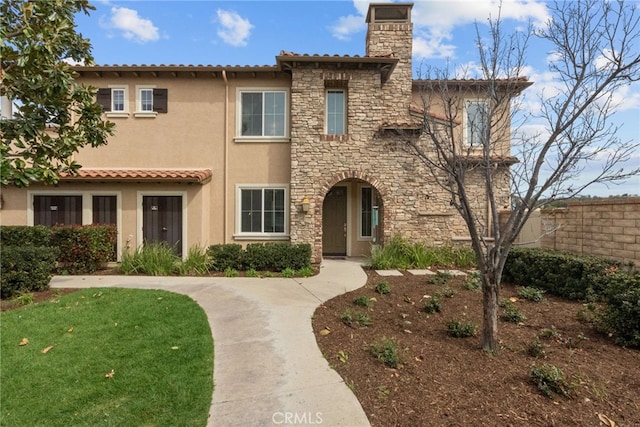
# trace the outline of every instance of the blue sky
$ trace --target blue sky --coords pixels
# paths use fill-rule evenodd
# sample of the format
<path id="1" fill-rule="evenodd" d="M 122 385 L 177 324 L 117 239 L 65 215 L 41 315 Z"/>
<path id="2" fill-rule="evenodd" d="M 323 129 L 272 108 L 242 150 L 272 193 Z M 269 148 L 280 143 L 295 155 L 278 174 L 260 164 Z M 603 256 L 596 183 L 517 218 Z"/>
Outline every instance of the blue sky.
<path id="1" fill-rule="evenodd" d="M 365 18 L 369 2 L 340 0 L 328 1 L 137 1 L 92 0 L 97 9 L 89 16 L 79 15 L 76 20 L 78 31 L 91 40 L 96 64 L 148 64 L 272 65 L 281 50 L 303 53 L 365 55 Z M 485 23 L 488 17 L 497 15 L 497 2 L 492 0 L 443 1 L 420 0 L 414 2 L 412 17 L 414 25 L 413 58 L 414 69 L 422 63 L 442 68 L 447 62 L 455 69 L 465 67 L 473 69 L 477 59 L 474 22 Z M 626 140 L 640 141 L 640 82 L 618 92 L 619 108 L 614 120 L 620 127 L 619 137 Z M 501 14 L 510 28 L 517 29 L 531 21 L 535 24 L 543 23 L 548 16 L 545 2 L 538 0 L 504 0 Z M 543 46 L 533 44 L 528 53 L 527 76 L 536 84 L 526 92 L 532 99 L 538 91 L 553 84 L 547 67 L 550 56 Z M 592 187 L 584 193 L 593 195 L 640 194 L 640 177 L 635 177 L 626 183 L 608 188 L 601 186 Z M 640 152 L 629 165 L 640 166 Z"/>

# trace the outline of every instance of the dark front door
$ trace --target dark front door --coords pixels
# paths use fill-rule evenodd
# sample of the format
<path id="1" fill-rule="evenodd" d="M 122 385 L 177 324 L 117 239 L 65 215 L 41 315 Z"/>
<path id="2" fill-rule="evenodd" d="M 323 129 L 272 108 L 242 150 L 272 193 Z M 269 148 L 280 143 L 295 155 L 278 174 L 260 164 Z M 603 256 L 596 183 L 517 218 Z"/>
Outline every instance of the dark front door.
<path id="1" fill-rule="evenodd" d="M 166 242 L 174 251 L 177 255 L 182 256 L 182 196 L 143 196 L 143 237 L 144 243 L 153 243 Z"/>
<path id="2" fill-rule="evenodd" d="M 347 239 L 347 188 L 336 186 L 331 189 L 325 197 L 323 205 L 323 255 L 346 255 Z"/>

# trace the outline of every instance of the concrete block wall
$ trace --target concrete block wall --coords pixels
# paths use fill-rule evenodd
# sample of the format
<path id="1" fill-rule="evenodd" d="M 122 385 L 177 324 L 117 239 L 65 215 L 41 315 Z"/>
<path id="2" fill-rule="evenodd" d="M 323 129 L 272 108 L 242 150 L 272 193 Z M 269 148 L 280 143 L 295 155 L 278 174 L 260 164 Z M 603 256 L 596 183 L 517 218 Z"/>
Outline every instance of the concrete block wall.
<path id="1" fill-rule="evenodd" d="M 541 247 L 569 252 L 581 255 L 592 255 L 615 259 L 625 262 L 633 262 L 640 267 L 640 197 L 620 198 L 572 201 L 566 208 L 542 210 L 542 231 L 549 233 L 541 239 Z"/>

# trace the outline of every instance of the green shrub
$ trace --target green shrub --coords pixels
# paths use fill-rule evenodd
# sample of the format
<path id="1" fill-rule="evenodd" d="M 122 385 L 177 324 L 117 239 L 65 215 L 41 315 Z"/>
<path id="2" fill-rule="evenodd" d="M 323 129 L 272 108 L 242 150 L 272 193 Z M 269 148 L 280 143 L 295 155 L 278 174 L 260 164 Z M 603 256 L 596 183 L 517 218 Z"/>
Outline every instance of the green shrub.
<path id="1" fill-rule="evenodd" d="M 292 244 L 285 242 L 278 242 L 274 243 L 254 243 L 248 244 L 242 256 L 242 263 L 245 268 L 253 268 L 260 271 L 281 271 L 287 268 L 295 270 L 300 270 L 310 266 L 311 258 L 311 246 L 308 244 Z"/>
<path id="2" fill-rule="evenodd" d="M 526 321 L 526 317 L 522 311 L 514 304 L 510 304 L 505 307 L 504 315 L 501 316 L 503 320 L 513 323 L 520 323 Z"/>
<path id="3" fill-rule="evenodd" d="M 367 313 L 360 311 L 352 312 L 348 307 L 341 313 L 340 318 L 343 323 L 348 326 L 353 326 L 354 323 L 358 325 L 363 327 L 372 325 L 371 317 Z"/>
<path id="4" fill-rule="evenodd" d="M 257 271 L 255 269 L 251 268 L 245 272 L 246 276 L 247 277 L 251 277 L 255 278 L 260 276 L 259 275 Z"/>
<path id="5" fill-rule="evenodd" d="M 59 249 L 59 256 L 58 261 L 65 270 L 72 274 L 84 274 L 94 272 L 107 263 L 116 259 L 116 247 L 117 231 L 114 225 L 89 225 L 81 226 L 75 225 L 73 226 L 54 226 L 51 230 L 51 245 Z"/>
<path id="6" fill-rule="evenodd" d="M 537 338 L 528 346 L 526 351 L 528 355 L 532 357 L 537 358 L 544 356 L 545 352 L 544 351 L 544 347 L 539 338 Z"/>
<path id="7" fill-rule="evenodd" d="M 168 245 L 164 242 L 143 245 L 138 248 L 132 253 L 124 252 L 122 258 L 120 265 L 120 270 L 125 274 L 142 274 L 156 276 L 162 276 L 171 275 L 177 272 L 179 267 L 180 259 Z"/>
<path id="8" fill-rule="evenodd" d="M 458 292 L 448 286 L 446 286 L 442 288 L 435 292 L 435 297 L 438 298 L 442 297 L 451 298 Z"/>
<path id="9" fill-rule="evenodd" d="M 477 332 L 478 327 L 470 322 L 462 320 L 453 319 L 447 322 L 447 334 L 453 337 L 460 338 L 475 336 Z"/>
<path id="10" fill-rule="evenodd" d="M 395 368 L 399 366 L 400 362 L 400 356 L 397 342 L 393 340 L 384 337 L 379 341 L 374 343 L 369 346 L 369 352 L 380 361 L 384 363 L 387 367 Z"/>
<path id="11" fill-rule="evenodd" d="M 535 302 L 539 302 L 543 300 L 545 291 L 541 289 L 534 287 L 530 287 L 520 287 L 517 292 L 517 294 L 519 297 L 529 301 Z"/>
<path id="12" fill-rule="evenodd" d="M 178 270 L 180 275 L 206 275 L 209 271 L 210 262 L 206 248 L 196 245 L 190 247 L 186 259 L 178 264 Z"/>
<path id="13" fill-rule="evenodd" d="M 555 366 L 550 364 L 543 364 L 540 366 L 533 366 L 530 372 L 530 379 L 546 397 L 552 398 L 554 392 L 555 393 L 567 397 L 571 396 L 572 392 L 572 389 L 570 385 L 566 380 L 563 371 Z"/>
<path id="14" fill-rule="evenodd" d="M 450 280 L 452 276 L 450 274 L 438 271 L 435 275 L 430 276 L 427 280 L 427 283 L 433 285 L 446 285 L 449 280 Z"/>
<path id="15" fill-rule="evenodd" d="M 391 289 L 389 285 L 386 281 L 380 281 L 376 286 L 374 291 L 381 295 L 385 295 L 390 293 Z"/>
<path id="16" fill-rule="evenodd" d="M 609 271 L 622 268 L 622 262 L 593 257 L 584 257 L 553 251 L 534 248 L 514 248 L 510 252 L 506 262 L 503 274 L 503 281 L 543 289 L 552 294 L 561 296 L 571 299 L 580 299 L 584 300 L 594 296 L 599 297 L 603 296 L 607 285 L 605 277 Z"/>
<path id="17" fill-rule="evenodd" d="M 469 273 L 463 285 L 465 289 L 472 291 L 480 291 L 481 289 L 481 280 L 480 273 L 475 271 L 470 273 Z"/>
<path id="18" fill-rule="evenodd" d="M 3 245 L 0 254 L 0 297 L 4 299 L 12 297 L 15 293 L 20 292 L 40 291 L 47 289 L 55 268 L 58 252 L 56 248 L 43 247 L 25 246 L 15 247 Z"/>
<path id="19" fill-rule="evenodd" d="M 309 277 L 314 275 L 315 273 L 312 267 L 311 266 L 307 266 L 300 269 L 298 270 L 297 275 L 301 277 Z"/>
<path id="20" fill-rule="evenodd" d="M 640 348 L 640 274 L 620 273 L 610 274 L 608 280 L 609 285 L 605 297 L 605 301 L 606 305 L 603 313 L 602 320 L 606 328 L 612 332 L 618 344 L 626 346 Z"/>
<path id="21" fill-rule="evenodd" d="M 433 266 L 456 266 L 462 268 L 470 268 L 476 266 L 476 260 L 474 252 L 469 248 L 461 246 L 445 246 L 431 247 L 419 242 L 411 243 L 405 239 L 398 236 L 394 236 L 386 242 L 383 246 L 377 245 L 372 246 L 371 253 L 371 264 L 374 269 L 394 269 L 425 268 Z"/>
<path id="22" fill-rule="evenodd" d="M 285 278 L 291 278 L 295 276 L 295 270 L 291 268 L 288 267 L 281 271 L 281 276 Z"/>
<path id="23" fill-rule="evenodd" d="M 372 303 L 371 299 L 367 296 L 365 294 L 354 299 L 353 303 L 356 305 L 364 307 L 369 307 L 373 304 Z"/>
<path id="24" fill-rule="evenodd" d="M 225 277 L 233 278 L 234 277 L 238 277 L 239 275 L 239 274 L 238 270 L 228 267 L 227 267 L 224 272 Z"/>
<path id="25" fill-rule="evenodd" d="M 207 250 L 207 254 L 211 261 L 211 269 L 215 271 L 223 271 L 230 269 L 240 270 L 243 266 L 242 264 L 243 250 L 241 244 L 217 244 L 210 246 Z"/>
<path id="26" fill-rule="evenodd" d="M 440 313 L 441 311 L 441 307 L 440 300 L 437 298 L 430 298 L 426 303 L 423 309 L 423 311 L 430 314 L 435 313 Z"/>
<path id="27" fill-rule="evenodd" d="M 51 236 L 51 228 L 43 225 L 37 225 L 35 226 L 0 226 L 0 246 L 13 246 L 17 247 L 32 246 L 51 246 L 50 240 Z"/>

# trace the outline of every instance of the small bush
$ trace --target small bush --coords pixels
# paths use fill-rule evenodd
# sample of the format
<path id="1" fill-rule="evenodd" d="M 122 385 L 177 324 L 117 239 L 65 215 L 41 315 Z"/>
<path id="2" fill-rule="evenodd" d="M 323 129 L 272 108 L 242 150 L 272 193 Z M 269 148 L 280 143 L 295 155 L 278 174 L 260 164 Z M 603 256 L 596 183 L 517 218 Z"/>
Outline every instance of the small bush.
<path id="1" fill-rule="evenodd" d="M 50 280 L 54 271 L 58 254 L 57 249 L 46 247 L 40 247 L 26 246 L 20 247 L 2 246 L 0 253 L 0 297 L 4 299 L 12 297 L 15 293 L 20 292 L 40 291 L 48 289 Z"/>
<path id="2" fill-rule="evenodd" d="M 210 261 L 206 249 L 196 245 L 189 248 L 187 258 L 182 262 L 180 262 L 178 268 L 180 275 L 203 275 L 209 272 Z"/>
<path id="3" fill-rule="evenodd" d="M 470 322 L 462 320 L 457 320 L 453 319 L 455 320 L 450 320 L 447 324 L 447 335 L 458 338 L 462 338 L 474 336 L 477 334 L 478 327 Z"/>
<path id="4" fill-rule="evenodd" d="M 438 313 L 442 312 L 441 311 L 441 307 L 440 300 L 437 298 L 430 298 L 426 303 L 423 309 L 423 311 L 429 314 Z"/>
<path id="5" fill-rule="evenodd" d="M 535 302 L 539 302 L 543 300 L 545 291 L 541 289 L 534 287 L 519 287 L 517 294 L 519 297 L 529 301 Z"/>
<path id="6" fill-rule="evenodd" d="M 75 226 L 54 226 L 51 230 L 51 245 L 58 248 L 59 252 L 58 260 L 66 270 L 73 274 L 85 274 L 94 272 L 110 261 L 116 261 L 116 247 L 117 231 L 114 225 L 95 225 Z"/>
<path id="7" fill-rule="evenodd" d="M 251 277 L 255 278 L 260 276 L 259 275 L 257 271 L 255 269 L 251 268 L 245 272 L 246 276 L 247 277 Z"/>
<path id="8" fill-rule="evenodd" d="M 238 277 L 239 275 L 239 271 L 230 267 L 227 267 L 224 271 L 224 276 L 229 278 Z"/>
<path id="9" fill-rule="evenodd" d="M 545 396 L 551 398 L 554 393 L 567 397 L 571 396 L 572 392 L 572 389 L 570 385 L 566 380 L 563 371 L 555 366 L 550 364 L 543 364 L 540 366 L 533 366 L 530 372 L 530 378 L 531 380 Z"/>
<path id="10" fill-rule="evenodd" d="M 354 323 L 360 326 L 370 326 L 372 323 L 370 316 L 366 313 L 361 311 L 352 312 L 348 307 L 340 314 L 340 318 L 343 323 L 348 326 L 353 326 Z"/>
<path id="11" fill-rule="evenodd" d="M 369 326 L 373 323 L 370 317 L 367 313 L 359 311 L 360 312 L 356 312 L 354 319 L 356 323 L 360 326 Z"/>
<path id="12" fill-rule="evenodd" d="M 433 266 L 456 266 L 460 268 L 470 268 L 476 266 L 476 260 L 474 252 L 470 248 L 459 246 L 445 246 L 431 247 L 419 242 L 412 243 L 401 237 L 395 236 L 390 239 L 382 246 L 378 245 L 374 245 L 371 250 L 371 264 L 374 269 L 394 269 L 425 268 Z"/>
<path id="13" fill-rule="evenodd" d="M 295 270 L 299 270 L 310 266 L 311 256 L 311 246 L 308 244 L 294 244 L 279 242 L 277 243 L 254 243 L 248 244 L 242 255 L 242 263 L 245 268 L 253 268 L 260 271 L 281 271 L 287 268 Z"/>
<path id="14" fill-rule="evenodd" d="M 388 294 L 392 291 L 389 285 L 386 281 L 382 281 L 377 284 L 375 288 L 375 292 L 380 293 L 378 294 L 384 295 Z"/>
<path id="15" fill-rule="evenodd" d="M 606 305 L 602 317 L 603 324 L 614 336 L 617 344 L 631 347 L 640 348 L 640 274 L 617 273 L 609 275 L 609 286 L 605 295 L 605 301 Z"/>
<path id="16" fill-rule="evenodd" d="M 528 346 L 526 351 L 528 355 L 532 357 L 537 358 L 543 357 L 545 353 L 544 351 L 544 347 L 540 340 L 537 338 Z"/>
<path id="17" fill-rule="evenodd" d="M 480 291 L 481 289 L 481 278 L 479 273 L 477 272 L 471 272 L 467 277 L 467 278 L 464 283 L 464 288 L 471 291 Z"/>
<path id="18" fill-rule="evenodd" d="M 437 291 L 436 290 L 435 296 L 438 298 L 443 297 L 447 298 L 451 298 L 458 292 L 448 286 L 446 286 L 441 289 Z"/>
<path id="19" fill-rule="evenodd" d="M 0 226 L 0 246 L 5 247 L 15 246 L 16 247 L 33 246 L 46 247 L 51 246 L 51 228 L 43 225 L 37 225 L 35 226 Z"/>
<path id="20" fill-rule="evenodd" d="M 552 327 L 543 329 L 540 334 L 539 337 L 546 339 L 558 339 L 560 338 L 560 334 L 557 329 L 553 325 Z"/>
<path id="21" fill-rule="evenodd" d="M 127 252 L 123 253 L 120 269 L 124 274 L 142 274 L 156 276 L 162 276 L 171 275 L 178 272 L 178 267 L 180 260 L 170 247 L 164 242 L 144 245 L 138 248 L 131 254 Z"/>
<path id="22" fill-rule="evenodd" d="M 379 341 L 374 343 L 369 346 L 369 352 L 380 361 L 384 363 L 387 367 L 395 368 L 399 366 L 400 362 L 400 356 L 397 342 L 384 337 Z"/>
<path id="23" fill-rule="evenodd" d="M 207 253 L 211 261 L 211 269 L 215 271 L 226 271 L 227 269 L 242 270 L 242 262 L 243 250 L 241 244 L 217 244 L 211 246 L 207 249 Z"/>
<path id="24" fill-rule="evenodd" d="M 369 307 L 373 304 L 372 303 L 371 299 L 367 296 L 365 294 L 354 299 L 353 303 L 356 305 L 364 307 Z"/>
<path id="25" fill-rule="evenodd" d="M 297 274 L 301 277 L 309 277 L 314 275 L 315 273 L 312 267 L 311 266 L 307 266 L 298 270 Z"/>
<path id="26" fill-rule="evenodd" d="M 435 275 L 431 276 L 426 280 L 428 284 L 441 286 L 442 285 L 446 285 L 451 278 L 452 277 L 450 274 L 441 272 L 437 272 Z"/>
<path id="27" fill-rule="evenodd" d="M 291 268 L 285 268 L 285 269 L 281 271 L 281 277 L 288 278 L 293 278 L 295 275 L 295 270 Z"/>
<path id="28" fill-rule="evenodd" d="M 522 311 L 518 307 L 513 304 L 509 304 L 511 305 L 506 306 L 503 315 L 501 316 L 503 320 L 513 323 L 520 323 L 525 321 L 526 317 Z"/>

